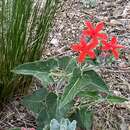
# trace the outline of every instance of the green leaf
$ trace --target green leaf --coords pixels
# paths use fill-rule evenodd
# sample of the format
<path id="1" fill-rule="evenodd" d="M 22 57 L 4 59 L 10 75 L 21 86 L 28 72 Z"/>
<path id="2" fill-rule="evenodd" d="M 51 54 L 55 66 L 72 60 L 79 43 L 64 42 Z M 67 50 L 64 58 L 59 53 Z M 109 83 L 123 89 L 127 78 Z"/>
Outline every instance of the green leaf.
<path id="1" fill-rule="evenodd" d="M 35 113 L 37 113 L 41 112 L 44 106 L 44 103 L 46 98 L 48 94 L 48 91 L 44 88 L 42 88 L 36 91 L 31 95 L 27 96 L 24 97 L 22 103 L 29 109 Z"/>
<path id="2" fill-rule="evenodd" d="M 21 128 L 9 128 L 11 129 L 7 129 L 10 130 L 21 130 Z"/>
<path id="3" fill-rule="evenodd" d="M 64 72 L 61 73 L 65 73 L 67 74 L 72 73 L 73 69 L 77 66 L 76 60 L 74 58 L 66 56 L 58 58 L 53 58 L 46 60 L 41 60 L 33 62 L 23 64 L 18 66 L 13 70 L 11 71 L 17 74 L 20 74 L 33 76 L 37 78 L 41 81 L 42 85 L 46 86 L 50 84 L 54 83 L 53 76 L 51 72 L 52 72 L 58 69 Z"/>
<path id="4" fill-rule="evenodd" d="M 69 84 L 65 87 L 65 91 L 62 97 L 61 104 L 60 102 L 60 107 L 64 107 L 64 105 L 65 105 L 74 99 L 75 96 L 81 91 L 82 91 L 87 88 L 87 89 L 98 90 L 103 91 L 108 93 L 109 91 L 109 90 L 106 84 L 105 83 L 95 71 L 91 70 L 90 70 L 83 72 L 83 73 L 82 75 L 80 69 L 76 68 L 73 72 L 73 75 L 71 79 L 70 80 Z"/>
<path id="5" fill-rule="evenodd" d="M 76 62 L 76 59 L 74 57 L 64 57 L 64 58 L 62 58 L 62 60 L 61 59 L 59 59 L 59 68 L 63 68 L 66 73 L 69 74 L 72 73 L 74 69 L 77 67 L 77 62 Z M 62 66 L 65 66 L 65 68 L 62 67 Z M 65 59 L 67 59 L 65 60 Z M 66 61 L 67 60 L 67 61 Z M 64 64 L 64 65 L 63 64 Z"/>
<path id="6" fill-rule="evenodd" d="M 83 109 L 78 110 L 74 113 L 72 113 L 74 114 L 70 116 L 71 121 L 72 120 L 76 120 L 77 122 L 78 127 L 82 129 L 91 130 L 92 126 L 93 117 L 93 113 L 92 112 L 87 110 L 87 108 L 83 108 Z"/>
<path id="7" fill-rule="evenodd" d="M 44 127 L 49 127 L 49 121 L 47 113 L 45 110 L 42 110 L 39 114 L 37 120 L 36 118 L 37 125 L 37 129 L 39 130 L 43 130 Z"/>
<path id="8" fill-rule="evenodd" d="M 67 56 L 63 56 L 65 57 L 58 58 L 58 63 L 59 69 L 63 70 L 69 73 L 72 72 L 75 67 L 77 67 L 77 63 L 75 59 L 75 58 Z"/>
<path id="9" fill-rule="evenodd" d="M 51 119 L 52 119 L 57 116 L 56 115 L 57 101 L 57 96 L 53 93 L 49 93 L 49 94 L 46 98 L 45 102 L 42 109 L 39 114 L 37 120 L 38 124 L 36 125 L 38 125 L 38 129 L 40 130 L 41 128 L 41 130 L 45 127 L 49 127 L 47 125 L 50 123 Z"/>
<path id="10" fill-rule="evenodd" d="M 107 100 L 111 103 L 115 104 L 120 103 L 122 103 L 129 100 L 127 99 L 122 97 L 110 95 L 107 97 Z"/>
<path id="11" fill-rule="evenodd" d="M 88 130 L 91 130 L 92 126 L 93 117 L 92 112 L 88 111 L 85 109 L 81 109 L 80 111 L 79 109 L 79 114 L 81 123 L 84 128 Z"/>
<path id="12" fill-rule="evenodd" d="M 90 98 L 92 100 L 97 100 L 101 99 L 101 96 L 100 96 L 98 91 L 89 91 L 85 90 L 87 91 L 82 91 L 77 95 L 81 97 Z"/>
<path id="13" fill-rule="evenodd" d="M 55 117 L 56 116 L 57 108 L 57 95 L 53 93 L 48 93 L 48 91 L 44 88 L 41 89 L 36 91 L 33 95 L 24 97 L 23 102 L 26 107 L 35 113 L 36 113 L 37 117 L 37 119 L 36 117 L 37 121 L 38 129 L 41 130 L 44 128 L 42 127 L 48 127 L 46 126 L 50 123 L 51 119 Z"/>
<path id="14" fill-rule="evenodd" d="M 42 84 L 47 85 L 52 83 L 53 81 L 52 77 L 49 75 L 50 71 L 57 68 L 58 66 L 57 59 L 47 59 L 49 60 L 41 61 L 43 60 L 27 63 L 17 66 L 14 70 L 11 71 L 17 74 L 20 74 L 33 76 L 39 79 L 42 83 Z"/>
<path id="15" fill-rule="evenodd" d="M 70 102 L 71 102 L 78 92 L 80 92 L 81 87 L 81 83 L 84 83 L 80 81 L 82 80 L 81 77 L 81 72 L 79 68 L 77 68 L 73 71 L 73 75 L 71 79 L 70 80 L 69 84 L 66 86 L 65 91 L 62 97 L 60 105 L 60 108 L 62 108 L 67 104 Z"/>
<path id="16" fill-rule="evenodd" d="M 89 89 L 97 90 L 102 91 L 109 93 L 109 90 L 107 85 L 106 84 L 98 74 L 93 70 L 90 70 L 83 72 L 83 78 L 87 80 L 88 81 L 87 84 L 89 87 Z"/>
<path id="17" fill-rule="evenodd" d="M 57 102 L 57 95 L 53 93 L 49 93 L 49 95 L 47 96 L 45 101 L 46 109 L 50 119 L 52 119 L 52 116 L 53 118 L 56 114 Z"/>
<path id="18" fill-rule="evenodd" d="M 64 107 L 60 108 L 60 106 L 57 107 L 57 110 L 56 115 L 57 113 L 56 117 L 57 119 L 61 119 L 61 118 L 70 116 L 71 113 L 70 112 L 71 108 L 73 107 L 74 103 L 72 100 L 71 102 L 65 105 Z"/>
<path id="19" fill-rule="evenodd" d="M 93 60 L 89 57 L 86 57 L 85 62 L 86 63 L 90 63 L 90 64 L 95 66 L 99 66 L 99 64 L 97 60 L 97 58 Z"/>

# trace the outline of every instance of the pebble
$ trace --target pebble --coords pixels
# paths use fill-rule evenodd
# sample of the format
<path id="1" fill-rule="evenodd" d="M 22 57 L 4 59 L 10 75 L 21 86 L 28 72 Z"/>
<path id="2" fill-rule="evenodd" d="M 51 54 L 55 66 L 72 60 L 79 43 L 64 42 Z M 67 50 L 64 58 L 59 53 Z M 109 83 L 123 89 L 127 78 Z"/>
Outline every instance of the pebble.
<path id="1" fill-rule="evenodd" d="M 59 43 L 58 45 L 59 41 L 59 40 L 55 38 L 53 38 L 50 43 L 51 44 L 55 46 L 56 47 L 58 47 Z"/>
<path id="2" fill-rule="evenodd" d="M 110 25 L 113 26 L 122 25 L 122 23 L 117 20 L 113 19 L 111 20 L 110 21 Z"/>

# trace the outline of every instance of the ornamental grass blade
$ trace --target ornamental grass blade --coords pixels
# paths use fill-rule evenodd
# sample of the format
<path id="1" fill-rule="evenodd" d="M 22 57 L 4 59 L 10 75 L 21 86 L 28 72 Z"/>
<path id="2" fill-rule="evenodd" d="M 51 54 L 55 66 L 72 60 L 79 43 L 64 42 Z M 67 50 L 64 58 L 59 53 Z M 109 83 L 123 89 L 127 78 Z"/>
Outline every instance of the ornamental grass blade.
<path id="1" fill-rule="evenodd" d="M 0 3 L 0 39 L 1 43 L 0 48 L 0 85 L 2 86 L 0 89 L 0 102 L 5 101 L 8 97 L 13 95 L 16 92 L 21 92 L 21 95 L 22 94 L 26 93 L 29 87 L 28 82 L 31 81 L 30 78 L 23 78 L 23 80 L 19 80 L 19 76 L 15 76 L 9 71 L 18 65 L 27 62 L 31 62 L 40 59 L 48 37 L 48 34 L 52 26 L 52 22 L 56 11 L 58 0 L 1 0 Z M 25 82 L 27 82 L 27 85 L 25 85 Z M 16 82 L 19 81 L 21 82 Z M 15 81 L 15 86 L 14 84 Z M 23 84 L 24 81 L 24 86 Z"/>

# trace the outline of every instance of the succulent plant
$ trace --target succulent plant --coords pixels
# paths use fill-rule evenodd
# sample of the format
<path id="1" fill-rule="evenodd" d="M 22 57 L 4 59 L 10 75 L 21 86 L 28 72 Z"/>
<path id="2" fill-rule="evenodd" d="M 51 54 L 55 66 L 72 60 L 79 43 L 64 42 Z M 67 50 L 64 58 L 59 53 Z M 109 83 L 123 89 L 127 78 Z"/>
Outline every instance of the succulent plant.
<path id="1" fill-rule="evenodd" d="M 95 7 L 96 5 L 96 0 L 81 0 L 81 1 L 84 5 L 86 7 Z"/>
<path id="2" fill-rule="evenodd" d="M 77 123 L 74 119 L 71 123 L 69 120 L 70 119 L 66 119 L 62 118 L 60 121 L 60 124 L 56 119 L 52 119 L 50 125 L 50 130 L 75 130 L 76 128 L 76 123 Z"/>

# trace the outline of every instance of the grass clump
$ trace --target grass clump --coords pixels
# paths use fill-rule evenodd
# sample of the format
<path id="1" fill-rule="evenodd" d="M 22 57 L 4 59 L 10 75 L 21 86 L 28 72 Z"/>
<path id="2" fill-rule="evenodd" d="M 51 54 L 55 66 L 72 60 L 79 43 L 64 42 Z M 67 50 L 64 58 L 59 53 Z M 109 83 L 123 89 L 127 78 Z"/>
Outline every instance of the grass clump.
<path id="1" fill-rule="evenodd" d="M 0 42 L 1 40 L 0 47 L 0 102 L 1 102 L 5 101 L 8 97 L 12 96 L 14 93 L 19 91 L 22 94 L 27 90 L 31 81 L 31 77 L 27 79 L 27 78 L 24 77 L 20 78 L 9 71 L 19 64 L 32 61 L 37 60 L 41 57 L 43 49 L 47 40 L 49 30 L 50 30 L 51 25 L 56 9 L 56 7 L 58 0 L 1 0 L 0 3 Z"/>

